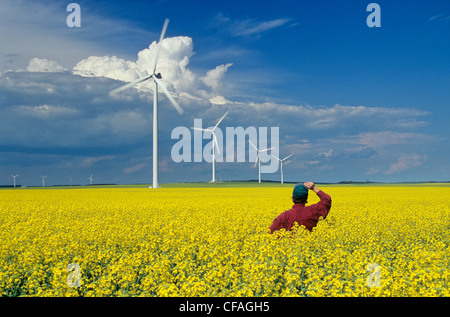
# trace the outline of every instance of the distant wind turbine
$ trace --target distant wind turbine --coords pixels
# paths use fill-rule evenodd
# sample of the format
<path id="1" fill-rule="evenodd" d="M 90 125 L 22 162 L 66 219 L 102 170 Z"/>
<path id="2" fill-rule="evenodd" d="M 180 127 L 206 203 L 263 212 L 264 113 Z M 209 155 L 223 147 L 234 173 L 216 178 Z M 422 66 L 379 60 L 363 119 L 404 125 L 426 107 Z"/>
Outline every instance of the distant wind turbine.
<path id="1" fill-rule="evenodd" d="M 11 176 L 14 180 L 14 189 L 16 186 L 16 178 L 20 175 L 18 174 L 16 175 L 11 175 Z"/>
<path id="2" fill-rule="evenodd" d="M 167 89 L 160 79 L 162 78 L 161 74 L 156 72 L 157 63 L 162 44 L 169 21 L 169 19 L 165 19 L 163 27 L 159 41 L 157 45 L 154 63 L 152 70 L 151 68 L 152 73 L 137 80 L 120 87 L 111 91 L 114 94 L 129 88 L 147 80 L 153 79 L 154 83 L 153 102 L 153 183 L 151 188 L 159 188 L 158 165 L 158 86 L 162 89 L 164 93 L 180 115 L 184 113 L 182 109 L 173 97 L 172 97 Z"/>
<path id="3" fill-rule="evenodd" d="M 92 185 L 93 177 L 92 173 L 90 177 L 87 178 L 90 180 L 90 185 Z"/>
<path id="4" fill-rule="evenodd" d="M 47 176 L 41 176 L 42 180 L 42 187 L 45 187 L 45 178 L 47 178 Z"/>
<path id="5" fill-rule="evenodd" d="M 281 171 L 281 184 L 283 184 L 283 163 L 284 161 L 292 156 L 292 154 L 282 159 L 279 158 L 273 155 L 272 156 L 279 161 L 280 161 Z"/>
<path id="6" fill-rule="evenodd" d="M 212 134 L 213 143 L 212 148 L 212 178 L 211 182 L 216 182 L 215 173 L 215 148 L 216 148 L 220 155 L 220 150 L 215 132 L 215 130 L 228 113 L 228 110 L 218 121 L 214 127 L 215 128 L 209 129 L 193 128 L 191 129 L 209 132 Z"/>
<path id="7" fill-rule="evenodd" d="M 268 151 L 272 149 L 273 149 L 273 147 L 265 149 L 259 150 L 249 139 L 249 143 L 253 146 L 252 147 L 256 149 L 258 153 L 257 156 L 257 160 L 255 161 L 254 168 L 258 162 L 259 165 L 259 183 L 261 183 L 261 164 L 260 153 L 263 152 Z"/>

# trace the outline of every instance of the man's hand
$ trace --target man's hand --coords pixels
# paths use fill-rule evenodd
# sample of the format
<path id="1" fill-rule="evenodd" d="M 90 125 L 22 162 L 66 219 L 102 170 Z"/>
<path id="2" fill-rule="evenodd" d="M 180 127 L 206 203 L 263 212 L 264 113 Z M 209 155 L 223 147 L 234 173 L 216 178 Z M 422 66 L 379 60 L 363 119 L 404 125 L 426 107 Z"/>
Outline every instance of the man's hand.
<path id="1" fill-rule="evenodd" d="M 305 181 L 304 186 L 313 191 L 316 193 L 320 191 L 319 190 L 315 185 L 313 182 L 306 182 Z"/>

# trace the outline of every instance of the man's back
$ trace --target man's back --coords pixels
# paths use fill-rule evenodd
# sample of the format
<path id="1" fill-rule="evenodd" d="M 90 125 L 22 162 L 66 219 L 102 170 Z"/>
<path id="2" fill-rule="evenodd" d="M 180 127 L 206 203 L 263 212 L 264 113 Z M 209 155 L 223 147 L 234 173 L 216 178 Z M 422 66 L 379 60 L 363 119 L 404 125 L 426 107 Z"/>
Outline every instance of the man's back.
<path id="1" fill-rule="evenodd" d="M 321 217 L 326 218 L 330 210 L 331 206 L 331 198 L 329 195 L 318 189 L 313 185 L 309 188 L 314 191 L 319 196 L 320 200 L 318 203 L 308 206 L 303 203 L 298 203 L 294 204 L 292 208 L 286 211 L 281 214 L 275 219 L 270 227 L 270 232 L 272 233 L 283 228 L 287 230 L 291 229 L 295 222 L 297 222 L 299 226 L 303 226 L 310 231 L 316 226 L 320 218 Z"/>

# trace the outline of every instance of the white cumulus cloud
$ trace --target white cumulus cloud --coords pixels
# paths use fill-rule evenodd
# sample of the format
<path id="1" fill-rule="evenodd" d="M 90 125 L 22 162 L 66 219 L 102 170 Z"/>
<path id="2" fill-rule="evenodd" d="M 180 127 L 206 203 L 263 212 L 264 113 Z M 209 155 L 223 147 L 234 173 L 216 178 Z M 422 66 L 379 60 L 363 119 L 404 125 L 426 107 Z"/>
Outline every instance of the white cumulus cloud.
<path id="1" fill-rule="evenodd" d="M 91 56 L 79 62 L 73 69 L 73 74 L 88 77 L 105 77 L 123 81 L 130 82 L 144 76 L 144 73 L 138 69 L 136 63 L 117 58 L 116 56 L 105 56 L 101 57 L 97 56 Z"/>
<path id="2" fill-rule="evenodd" d="M 222 80 L 229 67 L 233 65 L 230 63 L 226 64 L 217 66 L 215 69 L 209 70 L 206 74 L 206 76 L 202 77 L 201 80 L 208 86 L 215 90 L 219 87 L 220 83 Z"/>
<path id="3" fill-rule="evenodd" d="M 224 76 L 231 64 L 220 65 L 213 69 L 206 72 L 206 76 L 201 76 L 195 73 L 188 68 L 191 58 L 194 54 L 192 38 L 184 36 L 165 38 L 162 42 L 157 64 L 156 72 L 162 74 L 162 79 L 166 84 L 167 88 L 178 94 L 186 94 L 208 99 L 219 88 Z M 115 56 L 91 56 L 78 62 L 73 69 L 73 74 L 88 77 L 105 77 L 126 82 L 130 82 L 147 75 L 151 73 L 153 69 L 155 60 L 155 56 L 158 43 L 154 41 L 146 48 L 140 51 L 135 61 L 124 60 Z M 152 81 L 139 84 L 138 88 L 152 90 Z"/>
<path id="4" fill-rule="evenodd" d="M 209 98 L 210 103 L 216 105 L 222 105 L 231 104 L 234 103 L 230 101 L 225 98 L 226 97 L 220 96 L 216 96 L 210 99 Z"/>
<path id="5" fill-rule="evenodd" d="M 59 72 L 66 71 L 66 69 L 55 61 L 50 60 L 46 59 L 34 58 L 29 61 L 29 63 L 27 69 L 27 71 L 32 72 Z"/>

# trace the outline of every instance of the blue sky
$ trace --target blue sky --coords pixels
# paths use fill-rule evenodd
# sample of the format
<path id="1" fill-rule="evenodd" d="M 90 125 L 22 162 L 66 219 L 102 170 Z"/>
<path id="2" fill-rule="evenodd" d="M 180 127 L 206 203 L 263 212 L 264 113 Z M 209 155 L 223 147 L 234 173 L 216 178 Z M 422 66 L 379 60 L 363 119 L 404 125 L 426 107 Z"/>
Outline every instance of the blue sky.
<path id="1" fill-rule="evenodd" d="M 280 137 L 277 149 L 280 156 L 294 155 L 284 166 L 285 181 L 337 182 L 342 180 L 395 182 L 406 181 L 450 180 L 449 150 L 450 50 L 450 5 L 448 1 L 376 1 L 380 7 L 381 27 L 369 28 L 366 23 L 368 1 L 77 1 L 81 9 L 81 28 L 69 28 L 66 24 L 68 1 L 19 1 L 5 0 L 0 7 L 0 157 L 0 184 L 12 184 L 11 174 L 18 174 L 17 183 L 31 186 L 41 184 L 40 175 L 47 175 L 46 185 L 67 184 L 71 174 L 73 184 L 86 184 L 93 173 L 95 183 L 151 183 L 152 103 L 151 85 L 143 85 L 112 98 L 109 91 L 144 74 L 148 70 L 165 17 L 171 19 L 158 66 L 169 89 L 186 112 L 181 116 L 171 107 L 164 95 L 160 95 L 160 182 L 210 181 L 211 164 L 206 162 L 173 162 L 171 149 L 177 141 L 170 138 L 175 127 L 192 127 L 195 119 L 201 118 L 205 126 L 212 125 L 228 110 L 228 115 L 221 125 L 225 132 L 226 127 L 279 127 Z M 258 179 L 257 169 L 248 162 L 217 162 L 217 179 Z M 262 179 L 279 180 L 279 172 L 262 174 Z"/>

